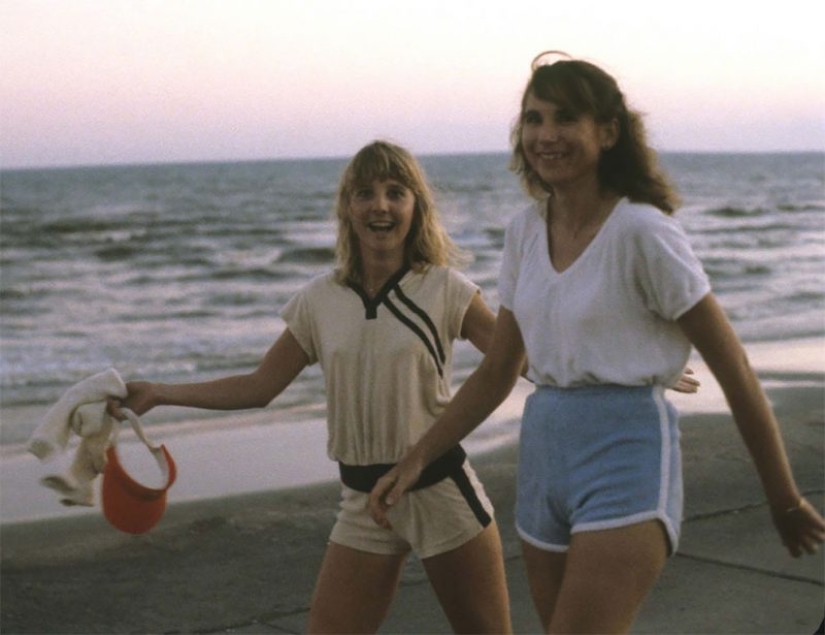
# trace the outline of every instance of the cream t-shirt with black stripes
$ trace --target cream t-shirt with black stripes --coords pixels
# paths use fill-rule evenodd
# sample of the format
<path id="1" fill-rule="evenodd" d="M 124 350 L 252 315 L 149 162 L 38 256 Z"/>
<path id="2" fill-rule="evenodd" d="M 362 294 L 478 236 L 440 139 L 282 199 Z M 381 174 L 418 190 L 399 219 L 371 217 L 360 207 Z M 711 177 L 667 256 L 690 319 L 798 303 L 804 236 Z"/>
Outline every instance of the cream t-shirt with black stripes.
<path id="1" fill-rule="evenodd" d="M 459 272 L 447 267 L 431 267 L 421 273 L 404 269 L 393 276 L 372 300 L 358 285 L 343 286 L 336 281 L 332 272 L 316 277 L 298 292 L 282 310 L 281 315 L 312 363 L 319 362 L 325 378 L 328 412 L 328 455 L 334 460 L 354 465 L 396 462 L 427 430 L 449 401 L 453 341 L 459 337 L 465 313 L 479 288 Z"/>

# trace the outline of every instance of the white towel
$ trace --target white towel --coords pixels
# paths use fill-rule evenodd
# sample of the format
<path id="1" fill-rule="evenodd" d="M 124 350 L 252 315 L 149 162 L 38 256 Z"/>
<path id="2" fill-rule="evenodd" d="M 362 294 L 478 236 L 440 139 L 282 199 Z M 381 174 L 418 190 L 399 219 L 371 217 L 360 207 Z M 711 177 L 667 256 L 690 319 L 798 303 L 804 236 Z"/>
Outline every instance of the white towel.
<path id="1" fill-rule="evenodd" d="M 128 392 L 123 381 L 113 368 L 104 372 L 86 379 L 69 389 L 47 413 L 29 441 L 28 449 L 42 461 L 48 459 L 57 451 L 65 451 L 72 431 L 81 438 L 73 461 L 67 473 L 49 475 L 40 480 L 42 484 L 56 491 L 62 496 L 61 502 L 66 505 L 94 506 L 92 483 L 105 466 L 105 451 L 114 426 L 118 425 L 106 411 L 106 399 L 110 397 L 119 398 L 127 397 Z"/>
<path id="2" fill-rule="evenodd" d="M 28 445 L 28 450 L 41 460 L 45 460 L 57 451 L 65 451 L 72 429 L 72 415 L 77 408 L 84 404 L 105 401 L 108 397 L 125 398 L 128 393 L 125 384 L 116 370 L 110 369 L 82 381 L 70 388 L 49 410 L 33 434 Z"/>

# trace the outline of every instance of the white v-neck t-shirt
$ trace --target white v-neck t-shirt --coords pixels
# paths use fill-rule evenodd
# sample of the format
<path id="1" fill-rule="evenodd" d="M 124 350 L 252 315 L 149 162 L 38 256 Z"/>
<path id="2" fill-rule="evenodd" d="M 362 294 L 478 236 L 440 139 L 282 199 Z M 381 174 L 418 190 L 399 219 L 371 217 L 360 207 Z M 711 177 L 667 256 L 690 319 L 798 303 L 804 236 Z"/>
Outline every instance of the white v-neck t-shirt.
<path id="1" fill-rule="evenodd" d="M 632 203 L 622 198 L 583 253 L 563 272 L 556 271 L 550 260 L 542 202 L 530 206 L 511 220 L 506 231 L 502 268 L 498 288 L 501 305 L 513 312 L 521 331 L 530 365 L 529 377 L 538 384 L 562 387 L 601 384 L 670 386 L 683 374 L 692 346 L 674 320 L 696 305 L 711 290 L 709 281 L 679 222 L 650 205 Z"/>
<path id="2" fill-rule="evenodd" d="M 336 281 L 332 272 L 313 279 L 288 302 L 280 314 L 312 363 L 319 362 L 325 378 L 328 412 L 328 456 L 352 466 L 396 462 L 429 428 L 451 399 L 452 344 L 460 335 L 465 314 L 479 288 L 459 272 L 450 268 L 431 266 L 425 272 L 399 271 L 372 300 L 358 285 L 344 286 Z"/>

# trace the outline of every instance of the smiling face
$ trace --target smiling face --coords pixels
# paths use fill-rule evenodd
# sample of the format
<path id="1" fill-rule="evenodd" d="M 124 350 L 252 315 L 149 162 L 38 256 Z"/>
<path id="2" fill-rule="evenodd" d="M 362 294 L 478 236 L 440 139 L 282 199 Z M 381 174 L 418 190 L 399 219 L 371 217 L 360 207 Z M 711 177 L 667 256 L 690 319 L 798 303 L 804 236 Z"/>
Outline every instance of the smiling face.
<path id="1" fill-rule="evenodd" d="M 382 268 L 408 266 L 414 270 L 421 270 L 429 265 L 445 265 L 461 257 L 461 252 L 455 246 L 440 223 L 435 202 L 424 171 L 414 157 L 405 148 L 378 139 L 359 150 L 344 170 L 338 190 L 335 211 L 338 227 L 336 242 L 336 279 L 343 284 L 364 282 L 366 270 L 380 260 Z"/>
<path id="2" fill-rule="evenodd" d="M 612 145 L 616 139 L 615 124 L 599 124 L 590 114 L 576 114 L 552 102 L 540 99 L 533 94 L 528 94 L 525 100 L 521 124 L 521 142 L 526 160 L 545 185 L 555 188 L 579 184 L 591 185 L 598 182 L 598 165 L 602 151 Z"/>
<path id="3" fill-rule="evenodd" d="M 355 187 L 350 199 L 349 212 L 352 229 L 357 238 L 362 259 L 366 260 L 368 257 L 397 258 L 400 265 L 403 261 L 406 241 L 412 224 L 415 208 L 415 195 L 410 189 L 394 179 L 384 179 L 362 184 Z"/>

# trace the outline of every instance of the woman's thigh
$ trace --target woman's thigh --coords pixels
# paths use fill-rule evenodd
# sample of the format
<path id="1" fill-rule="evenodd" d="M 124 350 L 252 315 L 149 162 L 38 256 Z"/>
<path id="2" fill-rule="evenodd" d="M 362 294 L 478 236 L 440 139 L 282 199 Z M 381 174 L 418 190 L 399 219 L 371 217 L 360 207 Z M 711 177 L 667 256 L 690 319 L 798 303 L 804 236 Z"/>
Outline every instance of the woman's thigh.
<path id="1" fill-rule="evenodd" d="M 407 554 L 391 555 L 373 554 L 330 542 L 320 570 L 310 609 L 308 628 L 309 633 L 371 633 L 377 630 L 385 618 L 395 594 Z"/>
<path id="2" fill-rule="evenodd" d="M 567 551 L 550 551 L 536 547 L 528 542 L 522 540 L 522 550 L 528 582 L 532 600 L 544 630 L 548 631 L 561 587 L 566 566 Z"/>
<path id="3" fill-rule="evenodd" d="M 500 536 L 495 522 L 491 522 L 483 531 L 460 547 L 439 555 L 424 559 L 422 562 L 441 605 L 455 632 L 460 633 L 511 633 L 509 601 Z"/>
<path id="4" fill-rule="evenodd" d="M 668 554 L 668 540 L 662 523 L 654 520 L 615 529 L 576 533 L 565 557 L 561 584 L 556 590 L 556 597 L 546 599 L 552 606 L 547 632 L 594 632 L 611 633 L 628 632 L 645 598 L 656 582 L 667 560 Z"/>

